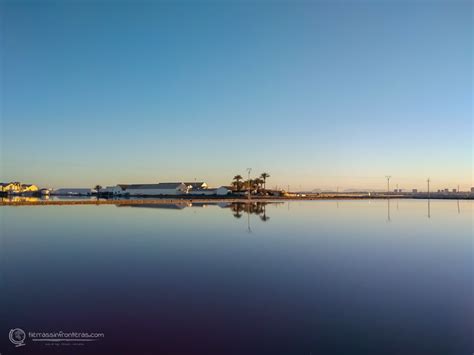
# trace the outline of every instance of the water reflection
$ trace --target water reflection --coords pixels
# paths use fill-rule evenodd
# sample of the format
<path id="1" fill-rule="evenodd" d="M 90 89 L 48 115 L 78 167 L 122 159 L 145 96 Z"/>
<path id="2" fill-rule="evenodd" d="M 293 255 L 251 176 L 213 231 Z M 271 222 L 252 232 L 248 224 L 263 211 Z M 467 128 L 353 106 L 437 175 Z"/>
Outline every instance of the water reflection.
<path id="1" fill-rule="evenodd" d="M 185 208 L 206 208 L 212 206 L 216 206 L 222 208 L 229 209 L 234 218 L 240 219 L 245 213 L 249 219 L 250 215 L 257 215 L 262 222 L 266 222 L 270 220 L 270 216 L 268 216 L 266 207 L 270 204 L 275 205 L 281 205 L 285 202 L 253 202 L 249 203 L 245 202 L 217 203 L 196 203 L 189 201 L 181 201 L 183 202 L 164 204 L 165 203 L 155 204 L 152 203 L 148 204 L 117 204 L 116 206 L 120 208 L 126 207 L 139 208 L 162 209 L 168 209 L 181 210 Z M 248 230 L 251 231 L 249 220 L 248 222 Z"/>
<path id="2" fill-rule="evenodd" d="M 387 202 L 387 222 L 390 222 L 391 221 L 390 210 L 390 200 L 388 197 Z"/>
<path id="3" fill-rule="evenodd" d="M 27 331 L 52 331 L 66 329 L 105 332 L 105 340 L 85 345 L 80 353 L 101 354 L 119 354 L 130 348 L 133 354 L 226 354 L 230 343 L 234 354 L 409 354 L 426 355 L 467 354 L 472 348 L 472 220 L 474 203 L 470 201 L 430 201 L 434 218 L 427 220 L 427 200 L 399 200 L 399 211 L 393 209 L 395 201 L 373 200 L 341 200 L 337 201 L 292 201 L 290 211 L 281 204 L 265 203 L 191 203 L 123 206 L 97 205 L 0 208 L 2 223 L 0 257 L 2 264 L 0 292 L 2 298 L 0 335 L 18 326 Z M 61 348 L 30 342 L 18 352 L 26 354 L 58 353 Z M 4 336 L 0 348 L 13 347 Z"/>

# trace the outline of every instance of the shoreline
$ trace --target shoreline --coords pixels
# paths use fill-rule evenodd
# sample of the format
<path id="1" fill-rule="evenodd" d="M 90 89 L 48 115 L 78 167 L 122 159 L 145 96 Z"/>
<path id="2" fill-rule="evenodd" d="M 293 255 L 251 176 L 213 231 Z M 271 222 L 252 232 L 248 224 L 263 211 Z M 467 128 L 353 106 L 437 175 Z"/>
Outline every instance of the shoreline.
<path id="1" fill-rule="evenodd" d="M 76 200 L 47 200 L 23 201 L 19 200 L 15 201 L 0 201 L 0 206 L 35 206 L 68 205 L 130 205 L 153 204 L 176 204 L 199 203 L 259 203 L 266 203 L 290 201 L 307 201 L 330 200 L 369 200 L 392 199 L 420 199 L 443 200 L 473 200 L 474 196 L 431 196 L 427 196 L 393 195 L 377 195 L 373 196 L 363 195 L 321 195 L 317 196 L 311 196 L 299 197 L 295 196 L 285 197 L 254 197 L 250 200 L 244 197 L 223 197 L 215 198 L 191 197 L 193 196 L 176 198 L 177 197 L 124 199 Z"/>

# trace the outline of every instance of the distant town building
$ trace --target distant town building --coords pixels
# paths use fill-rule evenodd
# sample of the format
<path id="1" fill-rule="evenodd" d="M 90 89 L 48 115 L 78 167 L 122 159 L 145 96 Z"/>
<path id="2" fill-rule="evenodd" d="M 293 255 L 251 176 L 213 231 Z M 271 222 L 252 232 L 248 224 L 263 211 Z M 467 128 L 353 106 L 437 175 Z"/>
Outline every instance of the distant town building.
<path id="1" fill-rule="evenodd" d="M 231 190 L 226 187 L 222 186 L 223 187 L 215 188 L 211 188 L 196 190 L 190 190 L 189 193 L 195 195 L 215 195 L 222 196 L 227 195 L 231 193 Z"/>
<path id="2" fill-rule="evenodd" d="M 124 190 L 120 185 L 115 185 L 117 186 L 109 186 L 100 190 L 101 195 L 102 194 L 113 195 L 118 195 L 122 194 Z"/>
<path id="3" fill-rule="evenodd" d="M 474 187 L 471 187 L 471 193 L 474 193 Z"/>
<path id="4" fill-rule="evenodd" d="M 414 189 L 413 188 L 412 193 L 418 193 L 418 189 Z"/>
<path id="5" fill-rule="evenodd" d="M 61 188 L 55 190 L 51 192 L 52 195 L 71 196 L 88 196 L 92 195 L 92 189 L 88 188 Z"/>
<path id="6" fill-rule="evenodd" d="M 194 190 L 201 189 L 207 189 L 208 187 L 208 185 L 204 182 L 184 182 L 185 185 L 189 187 L 189 188 Z"/>
<path id="7" fill-rule="evenodd" d="M 25 185 L 21 185 L 21 191 L 22 193 L 31 192 L 35 192 L 39 191 L 39 189 L 36 185 L 32 184 L 23 184 Z"/>
<path id="8" fill-rule="evenodd" d="M 12 193 L 21 191 L 21 184 L 18 182 L 10 182 L 8 183 L 1 183 L 1 192 Z"/>
<path id="9" fill-rule="evenodd" d="M 0 192 L 2 192 L 10 194 L 14 194 L 31 193 L 39 191 L 39 187 L 33 184 L 22 184 L 19 182 L 10 182 L 8 183 L 2 183 L 0 184 L 1 188 Z"/>
<path id="10" fill-rule="evenodd" d="M 180 195 L 188 193 L 189 187 L 183 183 L 179 182 L 173 182 L 171 183 L 145 184 L 119 185 L 122 190 L 122 194 L 133 196 L 140 196 L 163 195 Z"/>
<path id="11" fill-rule="evenodd" d="M 457 193 L 457 189 L 453 189 L 452 191 L 453 193 Z"/>
<path id="12" fill-rule="evenodd" d="M 444 190 L 445 193 L 449 193 L 449 189 L 447 188 L 445 189 Z"/>

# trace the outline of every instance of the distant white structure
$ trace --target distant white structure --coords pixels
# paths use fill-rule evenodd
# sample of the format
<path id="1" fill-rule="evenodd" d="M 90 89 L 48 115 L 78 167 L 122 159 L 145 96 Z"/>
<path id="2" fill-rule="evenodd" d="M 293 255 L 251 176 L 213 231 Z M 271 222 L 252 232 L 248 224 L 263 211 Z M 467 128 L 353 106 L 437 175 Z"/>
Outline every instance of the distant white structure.
<path id="1" fill-rule="evenodd" d="M 100 190 L 100 191 L 102 194 L 113 195 L 119 195 L 123 194 L 123 188 L 119 185 L 115 185 L 117 186 L 107 186 L 107 187 Z"/>
<path id="2" fill-rule="evenodd" d="M 231 193 L 231 190 L 223 186 L 222 186 L 218 188 L 210 188 L 198 190 L 192 190 L 188 193 L 195 195 L 201 195 L 210 196 L 212 195 L 223 196 L 227 195 Z"/>
<path id="3" fill-rule="evenodd" d="M 92 195 L 92 189 L 88 188 L 61 188 L 55 190 L 51 192 L 52 195 L 71 196 L 88 196 Z"/>
<path id="4" fill-rule="evenodd" d="M 204 182 L 184 182 L 184 184 L 188 186 L 189 189 L 197 190 L 200 189 L 207 189 L 208 187 L 208 185 Z"/>
<path id="5" fill-rule="evenodd" d="M 124 194 L 132 196 L 141 196 L 164 195 L 179 195 L 188 194 L 189 188 L 185 183 L 179 183 L 173 182 L 171 183 L 145 184 L 118 185 L 122 190 L 119 194 Z"/>
<path id="6" fill-rule="evenodd" d="M 49 196 L 51 192 L 51 190 L 46 188 L 42 188 L 44 189 L 40 189 L 40 191 L 41 195 L 45 196 Z"/>

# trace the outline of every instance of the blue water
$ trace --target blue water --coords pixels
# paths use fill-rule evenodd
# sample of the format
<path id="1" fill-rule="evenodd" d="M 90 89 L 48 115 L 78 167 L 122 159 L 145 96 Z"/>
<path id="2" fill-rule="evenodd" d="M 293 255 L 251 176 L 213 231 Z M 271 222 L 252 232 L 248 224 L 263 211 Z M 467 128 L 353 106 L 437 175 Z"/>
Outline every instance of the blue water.
<path id="1" fill-rule="evenodd" d="M 0 354 L 308 354 L 438 354 L 449 355 L 473 353 L 473 252 L 472 235 L 473 201 L 378 200 L 296 202 L 252 206 L 250 213 L 248 207 L 221 205 L 139 207 L 106 205 L 94 206 L 48 206 L 0 207 L 1 229 Z M 35 332 L 71 331 L 104 332 L 105 338 L 82 344 L 34 342 L 26 338 L 26 345 L 16 348 L 8 339 L 9 330 L 16 327 Z"/>

